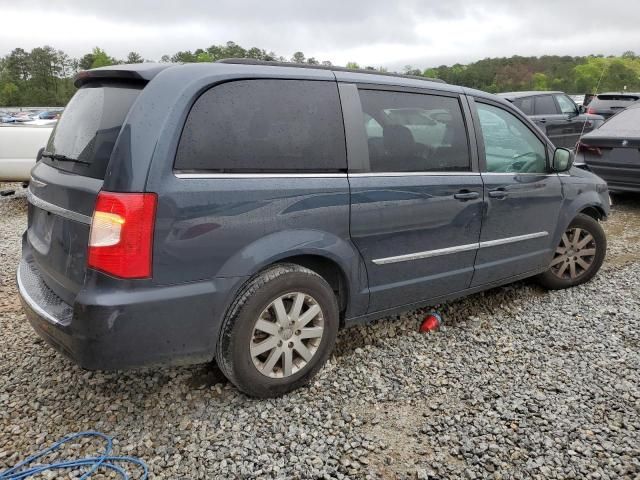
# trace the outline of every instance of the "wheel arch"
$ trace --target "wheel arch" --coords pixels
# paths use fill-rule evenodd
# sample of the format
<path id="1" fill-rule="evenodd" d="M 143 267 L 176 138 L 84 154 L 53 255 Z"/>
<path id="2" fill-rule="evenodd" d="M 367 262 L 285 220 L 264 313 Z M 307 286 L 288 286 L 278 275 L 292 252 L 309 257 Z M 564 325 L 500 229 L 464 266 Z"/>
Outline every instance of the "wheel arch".
<path id="1" fill-rule="evenodd" d="M 352 243 L 331 233 L 312 230 L 296 230 L 292 231 L 281 231 L 262 238 L 244 248 L 228 259 L 220 270 L 218 276 L 243 276 L 252 277 L 270 266 L 280 263 L 293 263 L 308 268 L 323 277 L 337 293 L 342 318 L 364 314 L 368 306 L 368 290 L 366 269 L 359 253 Z"/>
<path id="2" fill-rule="evenodd" d="M 590 216 L 596 220 L 600 221 L 606 218 L 606 214 L 604 210 L 601 206 L 597 205 L 592 205 L 584 208 L 578 213 L 584 214 Z"/>
<path id="3" fill-rule="evenodd" d="M 316 254 L 302 254 L 282 258 L 267 266 L 267 267 L 281 263 L 292 263 L 310 269 L 325 279 L 334 291 L 338 299 L 339 310 L 342 318 L 346 310 L 350 292 L 347 276 L 344 270 L 335 260 L 328 257 Z"/>
<path id="4" fill-rule="evenodd" d="M 581 213 L 589 216 L 599 221 L 604 220 L 607 216 L 607 209 L 602 205 L 602 201 L 599 195 L 596 191 L 586 191 L 581 193 L 574 198 L 564 204 L 561 210 L 556 230 L 553 236 L 553 245 L 557 245 L 562 235 L 576 216 Z"/>

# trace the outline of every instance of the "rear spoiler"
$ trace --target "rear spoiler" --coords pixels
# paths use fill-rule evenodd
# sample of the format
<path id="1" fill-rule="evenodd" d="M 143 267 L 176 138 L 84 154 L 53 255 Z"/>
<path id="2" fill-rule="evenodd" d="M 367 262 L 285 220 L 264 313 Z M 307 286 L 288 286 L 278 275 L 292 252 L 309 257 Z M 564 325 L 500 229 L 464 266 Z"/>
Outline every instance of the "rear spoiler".
<path id="1" fill-rule="evenodd" d="M 159 73 L 165 69 L 173 66 L 172 64 L 152 63 L 144 63 L 142 64 L 135 64 L 117 65 L 82 71 L 77 74 L 74 79 L 74 85 L 78 88 L 91 81 L 104 79 L 130 81 L 147 83 Z"/>

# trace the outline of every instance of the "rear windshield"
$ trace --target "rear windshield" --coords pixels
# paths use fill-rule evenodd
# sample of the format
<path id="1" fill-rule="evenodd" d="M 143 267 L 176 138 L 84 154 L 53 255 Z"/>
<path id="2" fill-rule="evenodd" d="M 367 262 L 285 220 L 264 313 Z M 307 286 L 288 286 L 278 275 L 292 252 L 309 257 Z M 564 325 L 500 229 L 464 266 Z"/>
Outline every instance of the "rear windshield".
<path id="1" fill-rule="evenodd" d="M 625 108 L 632 103 L 640 99 L 640 96 L 616 94 L 602 94 L 597 96 L 590 102 L 589 106 L 593 108 Z"/>
<path id="2" fill-rule="evenodd" d="M 637 127 L 640 123 L 640 106 L 636 107 L 631 107 L 613 116 L 602 125 L 599 130 L 606 131 L 619 131 L 637 129 Z"/>
<path id="3" fill-rule="evenodd" d="M 110 156 L 128 111 L 142 89 L 139 85 L 112 83 L 99 83 L 93 82 L 80 88 L 67 105 L 49 141 L 42 161 L 59 169 L 95 178 L 104 178 Z M 56 158 L 51 158 L 45 154 L 51 154 Z"/>
<path id="4" fill-rule="evenodd" d="M 637 96 L 627 95 L 604 94 L 596 96 L 600 100 L 612 101 L 633 102 L 639 99 L 640 97 Z"/>

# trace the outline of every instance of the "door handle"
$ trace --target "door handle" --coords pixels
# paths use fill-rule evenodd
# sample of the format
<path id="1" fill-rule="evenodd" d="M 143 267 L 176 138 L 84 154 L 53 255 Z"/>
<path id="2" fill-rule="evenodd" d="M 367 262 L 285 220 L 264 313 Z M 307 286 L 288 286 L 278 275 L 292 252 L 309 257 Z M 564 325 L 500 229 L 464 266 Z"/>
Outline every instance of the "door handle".
<path id="1" fill-rule="evenodd" d="M 540 123 L 546 123 L 547 119 L 546 121 L 546 118 L 543 118 L 538 120 Z"/>
<path id="2" fill-rule="evenodd" d="M 497 189 L 489 192 L 489 197 L 499 199 L 503 199 L 507 197 L 508 196 L 508 192 L 506 190 L 502 189 Z"/>
<path id="3" fill-rule="evenodd" d="M 454 193 L 454 198 L 458 200 L 465 201 L 469 200 L 478 199 L 481 195 L 477 192 L 465 190 L 461 190 L 461 191 L 455 194 Z"/>

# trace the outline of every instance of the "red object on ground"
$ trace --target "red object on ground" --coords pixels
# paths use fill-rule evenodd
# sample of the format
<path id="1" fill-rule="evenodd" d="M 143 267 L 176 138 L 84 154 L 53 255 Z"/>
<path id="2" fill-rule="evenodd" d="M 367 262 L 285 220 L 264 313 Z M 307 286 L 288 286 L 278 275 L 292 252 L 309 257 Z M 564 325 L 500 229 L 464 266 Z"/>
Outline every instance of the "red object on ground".
<path id="1" fill-rule="evenodd" d="M 420 327 L 420 332 L 427 332 L 435 330 L 439 328 L 441 321 L 440 315 L 436 314 L 431 314 L 426 316 Z"/>

